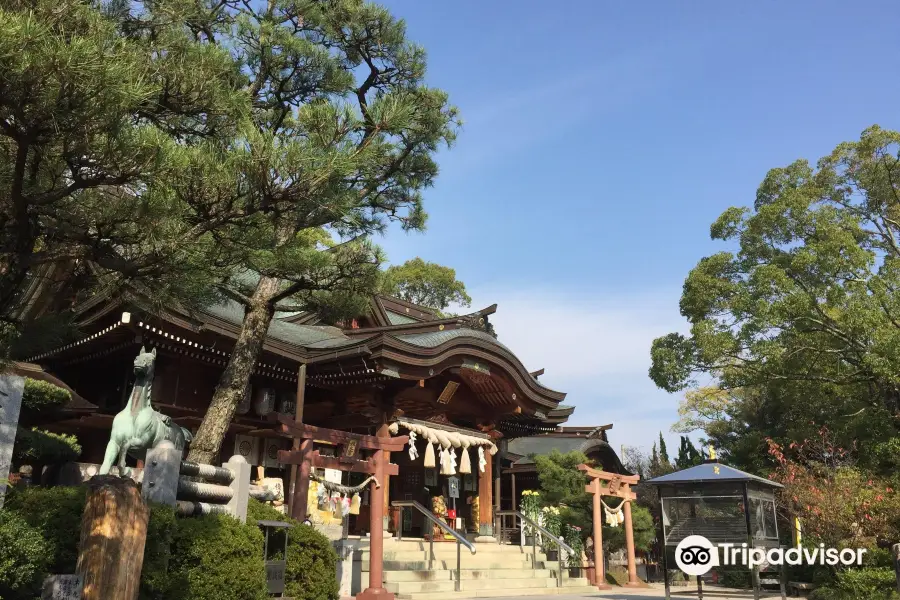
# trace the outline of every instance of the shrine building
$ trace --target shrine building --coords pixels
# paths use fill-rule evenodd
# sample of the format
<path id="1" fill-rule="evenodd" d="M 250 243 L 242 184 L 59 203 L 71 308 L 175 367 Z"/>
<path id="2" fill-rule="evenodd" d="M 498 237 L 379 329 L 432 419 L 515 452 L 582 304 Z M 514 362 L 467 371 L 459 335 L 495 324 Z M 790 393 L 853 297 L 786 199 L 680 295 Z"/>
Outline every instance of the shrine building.
<path id="1" fill-rule="evenodd" d="M 369 313 L 335 326 L 323 323 L 315 313 L 276 312 L 244 401 L 240 404 L 221 449 L 222 463 L 235 453 L 244 456 L 261 478 L 282 478 L 287 489 L 293 466 L 279 463 L 279 451 L 291 450 L 292 440 L 273 434 L 273 414 L 280 413 L 312 426 L 375 436 L 416 433 L 414 449 L 390 453 L 390 462 L 398 465 L 398 473 L 382 482 L 386 503 L 414 500 L 430 508 L 433 497 L 443 496 L 473 536 L 493 535 L 492 508 L 516 508 L 521 490 L 535 487 L 532 454 L 580 449 L 608 471 L 627 473 L 606 439 L 606 427 L 562 428 L 575 407 L 563 404 L 566 394 L 541 384 L 538 372 L 529 372 L 512 350 L 495 337 L 489 319 L 497 305 L 467 315 L 444 318 L 429 309 L 392 297 L 376 296 L 370 299 Z M 197 431 L 241 328 L 243 307 L 229 300 L 193 312 L 170 307 L 160 312 L 136 294 L 117 297 L 98 295 L 74 308 L 82 339 L 27 359 L 63 382 L 78 394 L 79 409 L 61 413 L 42 427 L 76 435 L 83 448 L 80 463 L 101 463 L 115 414 L 123 408 L 134 380 L 133 361 L 142 347 L 156 350 L 155 378 L 151 386 L 153 407 L 190 431 Z M 404 535 L 423 536 L 432 530 L 416 511 L 393 511 L 388 520 L 391 531 L 402 525 Z M 364 497 L 358 513 L 349 519 L 350 534 L 365 534 L 369 526 Z M 366 479 L 364 473 L 343 473 L 341 483 L 352 487 Z M 316 440 L 322 454 L 328 455 L 328 445 Z M 329 516 L 310 514 L 327 522 Z"/>

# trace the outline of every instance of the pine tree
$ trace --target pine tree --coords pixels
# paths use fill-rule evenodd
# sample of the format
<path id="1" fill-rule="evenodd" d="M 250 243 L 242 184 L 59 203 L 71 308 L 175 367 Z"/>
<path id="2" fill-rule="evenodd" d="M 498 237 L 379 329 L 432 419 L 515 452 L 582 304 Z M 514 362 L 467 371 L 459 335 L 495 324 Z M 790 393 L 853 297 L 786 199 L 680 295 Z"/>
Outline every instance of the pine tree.
<path id="1" fill-rule="evenodd" d="M 285 310 L 315 310 L 335 316 L 359 311 L 366 296 L 377 289 L 382 252 L 367 239 L 397 221 L 405 230 L 422 230 L 426 219 L 421 191 L 432 184 L 438 172 L 433 156 L 441 145 L 452 143 L 459 120 L 445 93 L 425 85 L 425 50 L 406 40 L 405 25 L 380 6 L 360 0 L 271 0 L 266 3 L 216 3 L 214 8 L 184 0 L 185 19 L 201 38 L 231 51 L 246 78 L 243 90 L 254 105 L 237 142 L 220 146 L 220 160 L 193 164 L 197 182 L 177 188 L 179 197 L 196 206 L 199 216 L 214 208 L 236 225 L 217 234 L 224 247 L 247 249 L 245 263 L 260 276 L 248 285 L 246 278 L 224 281 L 221 291 L 246 309 L 240 334 L 189 452 L 190 460 L 210 463 L 216 455 L 258 359 L 277 304 Z"/>
<path id="2" fill-rule="evenodd" d="M 14 0 L 0 4 L 0 323 L 0 359 L 21 336 L 23 293 L 29 281 L 47 277 L 42 269 L 79 265 L 80 273 L 69 275 L 68 281 L 120 288 L 124 282 L 143 283 L 159 301 L 170 292 L 178 300 L 188 299 L 213 279 L 201 274 L 216 261 L 221 248 L 209 233 L 220 225 L 214 213 L 203 219 L 187 219 L 186 206 L 168 187 L 169 179 L 180 176 L 187 159 L 197 162 L 209 137 L 226 133 L 250 104 L 231 81 L 241 72 L 225 48 L 197 43 L 189 31 L 168 19 L 172 14 L 166 2 L 133 7 L 141 16 L 130 18 L 123 2 L 113 7 L 79 0 Z"/>

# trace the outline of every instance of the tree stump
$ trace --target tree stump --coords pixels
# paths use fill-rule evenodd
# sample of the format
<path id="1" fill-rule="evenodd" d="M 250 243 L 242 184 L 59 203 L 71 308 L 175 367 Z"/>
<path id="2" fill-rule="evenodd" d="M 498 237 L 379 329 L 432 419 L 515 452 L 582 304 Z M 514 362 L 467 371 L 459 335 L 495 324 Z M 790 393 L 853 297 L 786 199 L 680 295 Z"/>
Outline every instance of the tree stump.
<path id="1" fill-rule="evenodd" d="M 83 600 L 135 600 L 138 595 L 149 514 L 149 508 L 142 498 L 137 484 L 132 479 L 106 475 L 93 477 L 89 480 L 86 506 L 83 512 L 77 573 L 82 575 L 84 583 Z"/>

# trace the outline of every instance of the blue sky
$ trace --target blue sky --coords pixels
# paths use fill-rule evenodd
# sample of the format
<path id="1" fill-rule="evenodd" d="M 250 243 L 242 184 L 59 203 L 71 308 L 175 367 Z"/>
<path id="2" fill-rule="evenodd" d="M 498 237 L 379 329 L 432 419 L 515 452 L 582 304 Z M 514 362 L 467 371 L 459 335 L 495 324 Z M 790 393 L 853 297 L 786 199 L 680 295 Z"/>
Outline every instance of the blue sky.
<path id="1" fill-rule="evenodd" d="M 683 278 L 701 257 L 721 248 L 709 240 L 709 224 L 730 205 L 750 205 L 766 171 L 799 158 L 817 159 L 872 124 L 898 129 L 899 4 L 895 2 L 775 1 L 608 2 L 576 0 L 552 3 L 523 0 L 389 0 L 382 3 L 407 21 L 409 38 L 425 46 L 429 55 L 429 84 L 447 90 L 466 122 L 455 147 L 440 154 L 441 176 L 426 196 L 430 220 L 426 235 L 392 232 L 381 241 L 393 263 L 417 256 L 453 267 L 468 287 L 476 308 L 499 303 L 494 322 L 499 334 L 530 369 L 547 368 L 543 383 L 569 393 L 567 400 L 578 408 L 570 424 L 613 424 L 611 443 L 649 448 L 660 429 L 670 440 L 679 397 L 658 391 L 646 375 L 652 338 L 686 327 L 677 310 Z"/>

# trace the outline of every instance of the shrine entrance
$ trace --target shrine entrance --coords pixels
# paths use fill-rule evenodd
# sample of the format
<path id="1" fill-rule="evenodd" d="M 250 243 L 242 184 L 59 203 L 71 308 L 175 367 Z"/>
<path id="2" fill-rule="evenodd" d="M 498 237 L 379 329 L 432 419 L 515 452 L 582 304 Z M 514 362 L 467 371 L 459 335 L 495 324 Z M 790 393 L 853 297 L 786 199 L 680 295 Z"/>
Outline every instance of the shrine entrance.
<path id="1" fill-rule="evenodd" d="M 394 599 L 394 595 L 386 590 L 383 585 L 383 517 L 385 513 L 384 494 L 380 488 L 389 475 L 398 475 L 398 466 L 389 462 L 389 452 L 401 450 L 408 441 L 408 436 L 388 437 L 363 435 L 305 425 L 283 415 L 277 415 L 278 433 L 299 441 L 299 450 L 279 450 L 279 462 L 298 466 L 291 512 L 292 518 L 303 521 L 307 518 L 310 475 L 313 467 L 368 474 L 372 476 L 369 490 L 371 563 L 369 573 L 369 587 L 356 596 L 358 600 L 370 600 L 374 598 Z M 323 456 L 314 447 L 314 440 L 339 446 L 338 456 Z M 362 450 L 373 452 L 369 458 L 361 458 Z"/>
<path id="2" fill-rule="evenodd" d="M 404 431 L 409 433 L 406 451 L 392 456 L 400 470 L 400 475 L 391 480 L 389 496 L 391 502 L 404 502 L 415 501 L 429 509 L 457 532 L 472 539 L 481 537 L 481 541 L 493 541 L 492 507 L 494 502 L 492 472 L 493 455 L 498 451 L 490 434 L 460 428 L 447 423 L 401 418 L 390 425 L 392 435 Z M 392 533 L 402 529 L 405 537 L 435 537 L 435 541 L 451 538 L 417 512 L 399 510 L 393 513 Z M 483 514 L 482 505 L 488 508 Z"/>
<path id="3" fill-rule="evenodd" d="M 610 585 L 606 583 L 602 547 L 602 529 L 603 521 L 601 514 L 605 511 L 611 525 L 614 519 L 617 524 L 623 524 L 625 529 L 628 581 L 626 587 L 646 587 L 637 577 L 631 506 L 631 502 L 636 500 L 636 494 L 631 491 L 631 486 L 637 484 L 640 479 L 637 475 L 627 476 L 594 469 L 582 463 L 577 468 L 586 474 L 591 480 L 584 490 L 593 495 L 593 539 L 595 574 L 594 586 L 602 590 L 611 589 Z M 619 505 L 610 507 L 602 500 L 603 496 L 621 499 Z"/>

